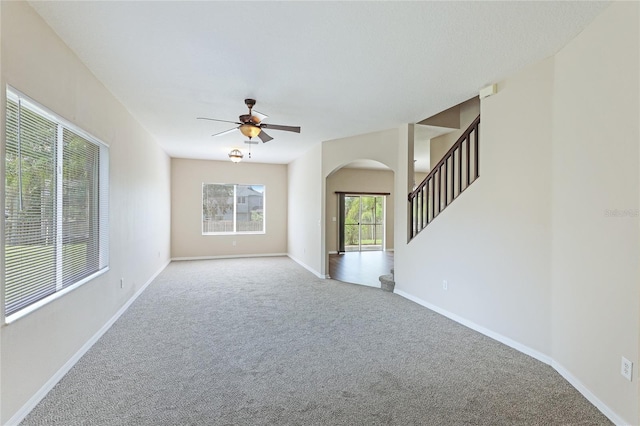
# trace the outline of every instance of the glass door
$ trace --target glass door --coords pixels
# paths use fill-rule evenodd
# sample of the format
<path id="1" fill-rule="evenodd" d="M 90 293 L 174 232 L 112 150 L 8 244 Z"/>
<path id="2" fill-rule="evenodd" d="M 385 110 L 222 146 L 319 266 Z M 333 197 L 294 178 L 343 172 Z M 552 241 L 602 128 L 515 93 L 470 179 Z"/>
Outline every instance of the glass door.
<path id="1" fill-rule="evenodd" d="M 379 251 L 383 250 L 384 244 L 384 207 L 385 197 L 381 195 L 345 195 L 341 212 L 345 216 L 341 217 L 343 225 L 342 229 L 344 245 L 344 251 Z"/>

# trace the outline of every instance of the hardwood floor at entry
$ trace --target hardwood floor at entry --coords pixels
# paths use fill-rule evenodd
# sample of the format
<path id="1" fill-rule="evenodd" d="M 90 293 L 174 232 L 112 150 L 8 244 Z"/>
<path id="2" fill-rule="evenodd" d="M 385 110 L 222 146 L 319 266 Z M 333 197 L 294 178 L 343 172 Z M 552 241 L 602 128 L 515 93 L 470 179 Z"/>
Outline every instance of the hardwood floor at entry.
<path id="1" fill-rule="evenodd" d="M 329 273 L 331 278 L 345 282 L 375 286 L 379 287 L 380 283 L 378 279 L 380 275 L 389 274 L 394 264 L 394 255 L 392 251 L 366 251 L 364 252 L 350 252 L 338 254 L 330 254 L 329 259 Z"/>

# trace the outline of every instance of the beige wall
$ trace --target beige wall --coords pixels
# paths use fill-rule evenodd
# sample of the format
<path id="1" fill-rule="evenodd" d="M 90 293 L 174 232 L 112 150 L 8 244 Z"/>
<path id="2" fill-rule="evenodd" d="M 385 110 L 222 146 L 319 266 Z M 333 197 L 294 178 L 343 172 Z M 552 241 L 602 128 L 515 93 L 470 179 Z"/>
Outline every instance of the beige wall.
<path id="1" fill-rule="evenodd" d="M 322 146 L 318 144 L 303 155 L 288 165 L 288 255 L 297 262 L 319 277 L 324 277 L 326 273 L 322 265 L 323 244 L 321 238 L 322 229 L 321 222 L 323 215 L 323 197 L 324 179 L 320 180 L 322 163 Z"/>
<path id="2" fill-rule="evenodd" d="M 460 117 L 459 118 L 459 129 L 431 139 L 430 142 L 430 155 L 431 169 L 441 160 L 446 153 L 468 127 L 480 113 L 480 102 L 477 96 L 458 105 Z"/>
<path id="3" fill-rule="evenodd" d="M 13 416 L 81 349 L 152 276 L 163 268 L 169 260 L 170 240 L 170 160 L 156 143 L 41 19 L 26 2 L 1 2 L 1 40 L 2 118 L 5 114 L 5 84 L 9 84 L 110 145 L 110 271 L 26 316 L 0 328 L 0 393 L 1 407 L 0 423 L 4 424 Z M 124 278 L 124 288 L 120 288 L 120 278 Z"/>
<path id="4" fill-rule="evenodd" d="M 416 185 L 419 184 L 427 177 L 428 173 L 420 172 L 415 172 L 414 175 L 414 181 Z"/>
<path id="5" fill-rule="evenodd" d="M 638 378 L 638 358 L 640 307 L 640 273 L 639 202 L 640 82 L 639 3 L 614 3 L 574 40 L 556 55 L 554 82 L 552 237 L 553 329 L 553 358 L 612 410 L 630 424 L 640 424 Z M 621 355 L 635 362 L 633 382 L 626 381 L 620 374 Z"/>
<path id="6" fill-rule="evenodd" d="M 330 252 L 338 252 L 338 233 L 339 229 L 338 197 L 336 191 L 357 193 L 364 192 L 375 192 L 390 193 L 386 196 L 385 225 L 385 250 L 393 249 L 394 237 L 393 227 L 394 215 L 394 173 L 389 170 L 379 170 L 348 168 L 342 168 L 328 177 L 326 181 L 326 249 Z"/>
<path id="7" fill-rule="evenodd" d="M 462 126 L 460 121 L 461 117 L 460 110 L 461 104 L 458 104 L 450 108 L 435 115 L 421 121 L 415 124 L 432 126 L 446 128 L 458 129 Z"/>
<path id="8" fill-rule="evenodd" d="M 328 276 L 327 252 L 335 250 L 332 241 L 327 241 L 327 235 L 332 233 L 327 222 L 330 218 L 327 213 L 327 190 L 327 177 L 351 162 L 364 159 L 377 161 L 392 169 L 396 166 L 398 134 L 397 128 L 384 131 L 324 142 L 314 147 L 305 154 L 288 165 L 289 190 L 288 255 L 318 276 Z"/>
<path id="9" fill-rule="evenodd" d="M 287 252 L 287 165 L 252 163 L 246 160 L 236 164 L 229 161 L 210 161 L 172 158 L 171 163 L 171 184 L 172 188 L 171 211 L 171 255 L 173 259 L 227 256 L 256 255 L 281 255 Z M 265 185 L 265 234 L 230 235 L 202 235 L 202 183 L 221 183 Z"/>
<path id="10" fill-rule="evenodd" d="M 640 248 L 638 208 L 640 195 L 639 60 L 639 3 L 613 3 L 600 17 L 557 54 L 499 83 L 497 94 L 482 101 L 481 148 L 481 177 L 419 236 L 407 245 L 401 245 L 397 236 L 395 250 L 396 291 L 457 320 L 509 344 L 553 366 L 612 420 L 621 424 L 640 424 L 638 374 L 640 322 Z M 620 374 L 621 355 L 635 362 L 633 382 L 626 381 Z M 448 280 L 448 291 L 442 288 L 442 280 Z"/>

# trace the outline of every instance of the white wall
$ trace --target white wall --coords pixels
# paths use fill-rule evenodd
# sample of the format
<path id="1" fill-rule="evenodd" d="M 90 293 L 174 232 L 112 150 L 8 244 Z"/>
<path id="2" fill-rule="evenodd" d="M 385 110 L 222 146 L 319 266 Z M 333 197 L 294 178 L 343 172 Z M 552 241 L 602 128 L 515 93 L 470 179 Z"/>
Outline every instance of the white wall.
<path id="1" fill-rule="evenodd" d="M 171 258 L 186 258 L 261 255 L 281 255 L 287 253 L 287 165 L 252 163 L 249 159 L 236 164 L 229 161 L 211 161 L 173 158 L 171 162 L 172 208 L 171 221 Z M 230 235 L 202 235 L 202 183 L 265 184 L 265 234 Z"/>
<path id="2" fill-rule="evenodd" d="M 547 60 L 500 84 L 499 94 L 483 103 L 480 146 L 480 178 L 474 183 L 408 245 L 396 240 L 395 255 L 396 289 L 411 295 L 525 345 L 542 354 L 550 354 L 550 211 L 551 99 L 553 60 Z M 448 280 L 448 291 L 442 289 L 442 280 Z"/>
<path id="3" fill-rule="evenodd" d="M 584 31 L 556 55 L 554 82 L 552 239 L 553 327 L 553 358 L 623 419 L 632 424 L 639 424 L 638 358 L 640 306 L 640 264 L 639 209 L 640 78 L 639 3 L 615 3 L 607 9 Z M 635 362 L 634 382 L 629 382 L 620 375 L 621 355 Z"/>
<path id="4" fill-rule="evenodd" d="M 26 2 L 1 2 L 2 118 L 5 114 L 5 84 L 9 84 L 110 145 L 110 268 L 109 272 L 22 318 L 0 328 L 0 394 L 1 406 L 0 423 L 4 424 L 28 402 L 85 343 L 91 339 L 138 290 L 168 263 L 170 247 L 170 160 L 154 141 L 29 6 Z M 120 288 L 120 277 L 124 278 L 124 288 Z"/>
<path id="5" fill-rule="evenodd" d="M 322 265 L 321 255 L 322 251 L 321 232 L 321 220 L 323 216 L 323 204 L 324 184 L 319 178 L 321 171 L 322 156 L 320 143 L 303 155 L 288 165 L 288 255 L 293 259 L 319 277 L 325 277 L 326 273 Z"/>
<path id="6" fill-rule="evenodd" d="M 394 171 L 397 161 L 397 128 L 388 130 L 344 138 L 323 142 L 322 147 L 322 175 L 324 179 L 343 166 L 355 161 L 364 159 L 378 161 Z"/>
<path id="7" fill-rule="evenodd" d="M 555 55 L 499 83 L 497 94 L 481 102 L 480 178 L 409 245 L 402 245 L 397 236 L 395 250 L 396 291 L 553 365 L 606 415 L 617 423 L 639 424 L 638 350 L 640 342 L 640 257 L 639 218 L 640 180 L 639 7 L 638 3 L 613 3 L 586 30 Z M 620 374 L 621 355 L 635 362 L 634 380 L 628 383 Z M 442 280 L 448 280 L 448 291 L 442 289 Z"/>

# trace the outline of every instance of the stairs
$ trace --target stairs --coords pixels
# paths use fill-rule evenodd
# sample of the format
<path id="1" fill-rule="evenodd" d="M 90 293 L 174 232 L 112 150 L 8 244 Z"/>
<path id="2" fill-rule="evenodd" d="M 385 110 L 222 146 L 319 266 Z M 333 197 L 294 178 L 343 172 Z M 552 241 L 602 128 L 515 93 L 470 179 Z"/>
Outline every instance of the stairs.
<path id="1" fill-rule="evenodd" d="M 425 228 L 429 224 L 450 204 L 479 177 L 479 134 L 480 116 L 477 117 L 424 179 L 408 196 L 410 220 L 409 241 Z"/>
<path id="2" fill-rule="evenodd" d="M 381 288 L 383 291 L 392 292 L 394 291 L 395 282 L 394 279 L 394 268 L 391 269 L 391 274 L 387 274 L 379 276 L 379 280 L 381 284 Z"/>

